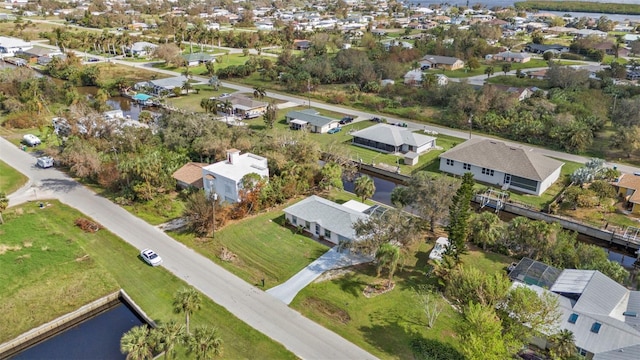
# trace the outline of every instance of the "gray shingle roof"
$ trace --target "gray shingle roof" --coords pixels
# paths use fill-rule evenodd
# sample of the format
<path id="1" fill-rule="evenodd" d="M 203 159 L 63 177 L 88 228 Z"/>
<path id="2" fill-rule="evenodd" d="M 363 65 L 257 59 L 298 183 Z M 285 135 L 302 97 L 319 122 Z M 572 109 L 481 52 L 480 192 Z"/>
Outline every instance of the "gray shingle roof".
<path id="1" fill-rule="evenodd" d="M 291 111 L 286 114 L 286 118 L 294 120 L 300 120 L 305 121 L 314 126 L 322 127 L 333 122 L 338 122 L 339 120 L 327 117 L 320 115 L 316 110 L 312 109 L 307 109 L 300 111 Z"/>
<path id="2" fill-rule="evenodd" d="M 305 221 L 314 222 L 334 233 L 341 235 L 350 239 L 355 239 L 355 232 L 352 225 L 359 219 L 365 219 L 369 216 L 363 213 L 341 205 L 320 197 L 313 195 L 295 204 L 284 209 L 284 212 Z"/>
<path id="3" fill-rule="evenodd" d="M 440 155 L 441 158 L 449 159 L 473 165 L 480 167 L 492 169 L 513 175 L 533 180 L 541 181 L 545 179 L 564 164 L 560 161 L 543 156 L 526 150 L 521 147 L 511 146 L 499 141 L 474 138 L 467 141 L 451 149 Z"/>
<path id="4" fill-rule="evenodd" d="M 181 76 L 173 77 L 169 78 L 159 79 L 149 81 L 152 85 L 165 88 L 176 87 L 182 87 L 187 80 L 188 82 L 188 78 L 182 75 Z"/>
<path id="5" fill-rule="evenodd" d="M 452 65 L 456 62 L 461 60 L 455 57 L 451 57 L 434 55 L 426 55 L 422 57 L 421 61 L 426 61 L 432 64 L 441 64 Z"/>
<path id="6" fill-rule="evenodd" d="M 389 144 L 395 146 L 400 146 L 404 144 L 420 147 L 434 140 L 436 138 L 416 133 L 415 133 L 410 130 L 393 125 L 385 124 L 377 124 L 377 125 L 360 130 L 351 134 L 353 136 L 375 141 L 380 143 Z"/>

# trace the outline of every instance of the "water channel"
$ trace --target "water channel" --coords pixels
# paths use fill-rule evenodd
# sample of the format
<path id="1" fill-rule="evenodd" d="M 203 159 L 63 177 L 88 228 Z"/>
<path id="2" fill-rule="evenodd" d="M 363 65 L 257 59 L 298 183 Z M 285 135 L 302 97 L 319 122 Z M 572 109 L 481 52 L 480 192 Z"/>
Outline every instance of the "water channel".
<path id="1" fill-rule="evenodd" d="M 16 360 L 48 360 L 52 359 L 79 360 L 91 359 L 95 360 L 106 359 L 113 360 L 127 358 L 119 351 L 120 345 L 120 339 L 124 333 L 136 326 L 144 324 L 143 320 L 125 304 L 121 303 L 115 307 L 50 338 L 10 358 Z"/>

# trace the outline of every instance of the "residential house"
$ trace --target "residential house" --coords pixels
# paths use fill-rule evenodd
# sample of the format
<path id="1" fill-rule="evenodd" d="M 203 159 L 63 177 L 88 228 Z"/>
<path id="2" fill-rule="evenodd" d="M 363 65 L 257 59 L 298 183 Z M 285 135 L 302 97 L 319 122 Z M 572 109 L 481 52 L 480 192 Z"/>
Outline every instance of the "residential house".
<path id="1" fill-rule="evenodd" d="M 301 201 L 284 209 L 285 217 L 286 221 L 293 226 L 301 228 L 315 237 L 319 237 L 334 244 L 341 244 L 350 242 L 356 239 L 356 233 L 354 229 L 354 224 L 359 220 L 366 220 L 371 212 L 372 207 L 368 205 L 352 200 L 342 204 L 336 203 L 318 196 L 313 195 Z"/>
<path id="2" fill-rule="evenodd" d="M 242 94 L 232 94 L 224 98 L 225 101 L 229 101 L 232 105 L 234 114 L 239 116 L 245 119 L 249 119 L 258 117 L 265 113 L 268 103 L 254 99 L 248 97 Z"/>
<path id="3" fill-rule="evenodd" d="M 353 136 L 352 143 L 355 145 L 380 151 L 390 153 L 404 153 L 413 152 L 419 154 L 426 152 L 436 146 L 436 138 L 413 132 L 411 130 L 394 125 L 386 124 L 378 124 L 358 131 L 351 134 Z"/>
<path id="4" fill-rule="evenodd" d="M 531 56 L 527 53 L 519 52 L 504 51 L 506 52 L 501 52 L 494 55 L 493 58 L 494 60 L 501 61 L 520 63 L 525 63 L 531 60 Z"/>
<path id="5" fill-rule="evenodd" d="M 12 37 L 8 37 L 0 36 L 0 58 L 7 57 L 11 57 L 15 56 L 18 52 L 22 52 L 30 50 L 34 46 L 29 42 L 24 41 L 21 39 Z"/>
<path id="6" fill-rule="evenodd" d="M 37 63 L 39 58 L 44 57 L 51 59 L 57 56 L 64 56 L 63 52 L 56 48 L 55 49 L 38 46 L 33 46 L 32 48 L 25 50 L 19 51 L 16 55 L 26 58 L 29 63 Z"/>
<path id="7" fill-rule="evenodd" d="M 619 196 L 625 200 L 626 204 L 626 208 L 633 213 L 640 214 L 640 191 L 636 191 L 640 189 L 640 176 L 632 174 L 622 174 L 620 177 L 611 183 L 616 189 Z"/>
<path id="8" fill-rule="evenodd" d="M 529 78 L 534 79 L 544 80 L 546 77 L 547 69 L 540 69 L 542 70 L 530 71 L 526 73 Z"/>
<path id="9" fill-rule="evenodd" d="M 415 69 L 407 72 L 404 76 L 404 84 L 414 86 L 419 86 L 422 82 L 424 74 L 423 75 L 423 70 L 419 69 Z"/>
<path id="10" fill-rule="evenodd" d="M 629 44 L 635 41 L 640 40 L 640 35 L 638 34 L 625 34 L 623 37 L 623 41 L 626 43 L 624 44 L 631 45 Z"/>
<path id="11" fill-rule="evenodd" d="M 640 291 L 631 291 L 598 271 L 570 269 L 560 270 L 524 257 L 509 275 L 514 281 L 514 286 L 526 286 L 540 294 L 549 294 L 557 298 L 560 318 L 556 325 L 558 330 L 568 330 L 572 332 L 579 355 L 592 360 L 637 360 L 640 347 L 640 317 Z M 540 347 L 544 348 L 550 345 L 546 340 L 541 340 Z M 524 267 L 530 270 L 522 271 Z"/>
<path id="12" fill-rule="evenodd" d="M 476 180 L 482 182 L 499 186 L 504 190 L 510 189 L 521 192 L 540 196 L 559 178 L 563 163 L 517 146 L 512 146 L 500 141 L 485 139 L 475 138 L 470 139 L 440 155 L 440 171 L 458 175 L 471 172 Z"/>
<path id="13" fill-rule="evenodd" d="M 296 50 L 306 50 L 310 48 L 311 46 L 311 42 L 308 40 L 298 39 L 293 41 L 293 48 Z"/>
<path id="14" fill-rule="evenodd" d="M 290 111 L 284 116 L 287 122 L 293 130 L 309 129 L 311 132 L 318 133 L 324 133 L 333 128 L 339 127 L 339 120 L 320 115 L 318 111 L 314 109 L 306 109 L 299 111 Z"/>
<path id="15" fill-rule="evenodd" d="M 200 64 L 215 61 L 213 54 L 198 52 L 196 53 L 183 54 L 182 57 L 187 65 L 188 66 L 196 66 Z"/>
<path id="16" fill-rule="evenodd" d="M 613 42 L 609 41 L 605 41 L 600 43 L 593 46 L 593 49 L 597 50 L 601 50 L 605 52 L 605 54 L 610 55 L 616 55 L 616 50 L 615 45 Z M 621 46 L 617 49 L 618 55 L 619 56 L 620 56 L 624 57 L 629 55 L 629 50 Z"/>
<path id="17" fill-rule="evenodd" d="M 500 91 L 508 93 L 511 96 L 519 101 L 522 101 L 531 97 L 535 92 L 540 89 L 536 88 L 530 88 L 512 87 L 507 85 L 493 84 L 485 84 L 484 86 L 492 87 Z"/>
<path id="18" fill-rule="evenodd" d="M 204 186 L 203 181 L 203 173 L 202 168 L 208 165 L 205 163 L 189 162 L 173 173 L 172 176 L 177 182 L 177 187 L 181 189 L 189 189 L 193 188 L 198 189 L 203 189 Z"/>
<path id="19" fill-rule="evenodd" d="M 445 56 L 431 55 L 426 55 L 419 61 L 422 70 L 432 69 L 436 69 L 455 70 L 460 69 L 464 67 L 464 62 L 458 58 Z"/>
<path id="20" fill-rule="evenodd" d="M 182 88 L 185 82 L 190 80 L 186 77 L 182 75 L 176 77 L 152 80 L 140 82 L 134 85 L 134 89 L 139 91 L 142 90 L 147 93 L 156 96 L 171 95 L 175 88 Z M 194 85 L 201 83 L 191 83 Z"/>
<path id="21" fill-rule="evenodd" d="M 128 53 L 135 57 L 143 57 L 148 56 L 159 46 L 149 42 L 141 41 L 143 42 L 136 42 L 132 44 L 130 48 L 126 49 Z"/>
<path id="22" fill-rule="evenodd" d="M 205 193 L 208 195 L 214 192 L 222 202 L 234 203 L 240 201 L 239 193 L 242 188 L 242 180 L 245 175 L 254 173 L 263 178 L 268 178 L 269 174 L 267 159 L 263 157 L 250 153 L 240 154 L 240 150 L 231 149 L 227 151 L 227 158 L 222 161 L 206 166 L 202 168 L 202 176 L 204 183 Z"/>
<path id="23" fill-rule="evenodd" d="M 606 38 L 608 35 L 608 33 L 603 31 L 588 29 L 578 29 L 580 30 L 575 30 L 571 32 L 571 34 L 578 38 L 583 38 L 591 36 Z"/>

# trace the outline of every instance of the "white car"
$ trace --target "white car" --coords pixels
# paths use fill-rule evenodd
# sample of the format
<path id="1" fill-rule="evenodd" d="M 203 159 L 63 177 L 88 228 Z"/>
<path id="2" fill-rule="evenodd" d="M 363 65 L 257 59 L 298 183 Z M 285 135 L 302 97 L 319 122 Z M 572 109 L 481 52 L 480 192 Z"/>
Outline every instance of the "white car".
<path id="1" fill-rule="evenodd" d="M 162 262 L 162 258 L 152 250 L 150 249 L 143 249 L 140 254 L 144 261 L 148 263 L 149 265 L 153 266 L 157 266 L 161 264 Z"/>
<path id="2" fill-rule="evenodd" d="M 449 242 L 448 238 L 443 237 L 439 237 L 436 241 L 436 243 L 432 251 L 430 252 L 429 257 L 430 259 L 438 261 L 442 260 L 442 255 L 446 252 L 448 245 L 449 247 Z"/>
<path id="3" fill-rule="evenodd" d="M 45 157 L 41 157 L 37 158 L 37 166 L 41 167 L 42 168 L 46 168 L 53 167 L 54 165 L 54 160 L 53 158 L 48 156 L 43 156 Z"/>

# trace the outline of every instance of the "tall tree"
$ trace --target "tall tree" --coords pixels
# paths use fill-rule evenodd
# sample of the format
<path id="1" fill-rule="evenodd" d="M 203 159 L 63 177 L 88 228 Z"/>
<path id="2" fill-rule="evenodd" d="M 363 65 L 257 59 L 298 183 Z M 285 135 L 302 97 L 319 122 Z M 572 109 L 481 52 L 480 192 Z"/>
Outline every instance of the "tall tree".
<path id="1" fill-rule="evenodd" d="M 2 217 L 3 212 L 7 209 L 9 201 L 4 192 L 0 192 L 0 224 L 4 224 L 3 215 Z"/>
<path id="2" fill-rule="evenodd" d="M 462 349 L 465 356 L 468 360 L 501 360 L 511 358 L 511 354 L 509 350 L 511 346 L 511 339 L 508 338 L 508 334 L 503 335 L 501 321 L 495 313 L 494 309 L 490 306 L 471 303 L 464 310 L 464 320 L 459 326 L 458 333 L 460 337 Z"/>
<path id="3" fill-rule="evenodd" d="M 185 322 L 186 330 L 187 334 L 190 334 L 189 326 L 190 322 L 190 315 L 194 312 L 200 309 L 202 300 L 201 299 L 200 294 L 195 288 L 192 287 L 188 288 L 183 288 L 177 291 L 174 297 L 173 304 L 173 308 L 175 313 L 185 313 Z"/>
<path id="4" fill-rule="evenodd" d="M 483 250 L 487 250 L 487 246 L 493 246 L 499 238 L 503 234 L 504 230 L 502 222 L 496 214 L 488 211 L 484 211 L 472 217 L 470 224 L 470 234 L 473 243 L 482 246 Z"/>
<path id="5" fill-rule="evenodd" d="M 452 203 L 449 209 L 449 223 L 446 229 L 448 233 L 450 244 L 446 252 L 458 261 L 460 256 L 466 252 L 466 240 L 468 236 L 469 226 L 468 222 L 471 214 L 470 205 L 473 195 L 473 187 L 475 183 L 472 173 L 468 172 L 463 175 L 461 185 L 452 199 Z"/>
<path id="6" fill-rule="evenodd" d="M 447 219 L 447 211 L 451 205 L 451 201 L 459 185 L 459 181 L 447 176 L 433 176 L 423 170 L 413 175 L 406 186 L 407 191 L 402 190 L 404 187 L 396 187 L 392 193 L 406 199 L 400 202 L 404 206 L 408 205 L 412 207 L 421 218 L 429 222 L 430 229 L 433 231 L 437 223 Z M 404 196 L 399 195 L 404 194 Z"/>
<path id="7" fill-rule="evenodd" d="M 363 175 L 356 179 L 354 185 L 355 185 L 354 190 L 355 194 L 362 199 L 363 203 L 367 199 L 372 197 L 376 190 L 375 185 L 372 178 L 366 175 Z"/>
<path id="8" fill-rule="evenodd" d="M 194 331 L 193 335 L 189 337 L 187 345 L 188 353 L 192 353 L 195 354 L 196 359 L 200 360 L 211 359 L 222 354 L 222 340 L 219 335 L 217 329 L 205 326 L 198 326 Z"/>
<path id="9" fill-rule="evenodd" d="M 375 254 L 375 258 L 377 262 L 376 271 L 379 277 L 383 268 L 387 268 L 389 276 L 388 281 L 387 287 L 391 286 L 393 275 L 397 267 L 398 262 L 400 258 L 400 249 L 396 246 L 390 243 L 383 243 L 378 249 Z"/>
<path id="10" fill-rule="evenodd" d="M 568 329 L 562 329 L 551 337 L 551 345 L 550 354 L 553 360 L 558 360 L 571 359 L 575 355 L 576 351 L 575 338 L 574 334 Z"/>
<path id="11" fill-rule="evenodd" d="M 278 107 L 276 103 L 272 101 L 268 105 L 264 114 L 263 115 L 263 119 L 266 126 L 270 129 L 272 129 L 277 118 Z"/>
<path id="12" fill-rule="evenodd" d="M 185 333 L 185 326 L 173 320 L 161 324 L 150 332 L 156 345 L 156 350 L 165 353 L 165 358 L 169 359 L 175 356 L 175 346 L 183 342 Z"/>
<path id="13" fill-rule="evenodd" d="M 148 327 L 145 325 L 137 326 L 131 329 L 123 335 L 120 341 L 120 348 L 122 353 L 127 355 L 126 360 L 144 360 L 153 358 L 153 350 L 152 341 Z"/>
<path id="14" fill-rule="evenodd" d="M 493 67 L 494 66 L 487 66 L 485 69 L 484 73 L 487 75 L 487 79 L 488 78 L 493 75 L 495 71 Z"/>

